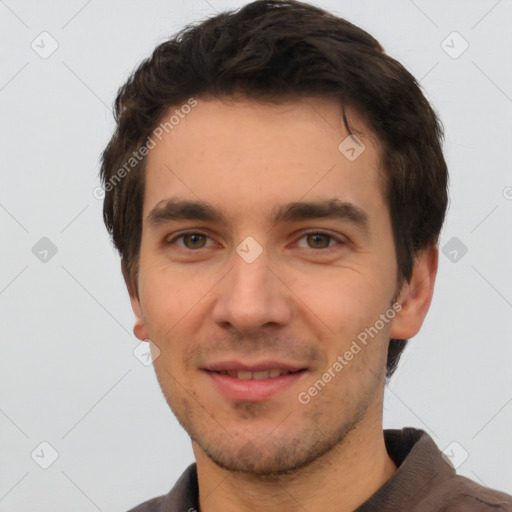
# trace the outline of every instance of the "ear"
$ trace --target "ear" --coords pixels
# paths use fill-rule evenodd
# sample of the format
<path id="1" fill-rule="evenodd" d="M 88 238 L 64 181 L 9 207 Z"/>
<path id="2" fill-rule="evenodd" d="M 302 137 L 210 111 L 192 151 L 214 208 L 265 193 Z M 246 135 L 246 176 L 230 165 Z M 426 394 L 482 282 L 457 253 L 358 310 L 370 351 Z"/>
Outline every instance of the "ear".
<path id="1" fill-rule="evenodd" d="M 429 309 L 432 300 L 434 285 L 438 267 L 438 249 L 436 244 L 421 251 L 414 260 L 414 264 L 412 276 L 410 281 L 403 284 L 399 297 L 397 301 L 402 307 L 393 320 L 390 337 L 396 339 L 408 339 L 416 335 L 419 331 Z"/>
<path id="2" fill-rule="evenodd" d="M 124 262 L 123 261 L 121 268 L 125 283 L 129 294 L 131 305 L 135 318 L 135 322 L 133 330 L 134 334 L 139 340 L 144 341 L 149 339 L 147 328 L 143 316 L 139 299 L 130 275 Z"/>

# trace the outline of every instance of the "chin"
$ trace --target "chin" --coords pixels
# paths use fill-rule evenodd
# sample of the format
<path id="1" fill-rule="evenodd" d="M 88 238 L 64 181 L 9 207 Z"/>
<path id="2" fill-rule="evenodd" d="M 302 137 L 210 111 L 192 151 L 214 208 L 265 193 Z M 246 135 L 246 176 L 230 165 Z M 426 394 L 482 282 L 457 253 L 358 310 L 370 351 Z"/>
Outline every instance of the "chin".
<path id="1" fill-rule="evenodd" d="M 214 442 L 210 439 L 206 443 L 204 438 L 194 440 L 198 446 L 209 459 L 219 467 L 225 470 L 245 474 L 249 476 L 261 478 L 274 478 L 278 476 L 289 476 L 312 465 L 322 464 L 323 459 L 327 463 L 328 454 L 339 446 L 347 435 L 356 426 L 351 424 L 350 426 L 343 426 L 332 432 L 330 436 L 318 436 L 318 432 L 312 430 L 308 433 L 302 432 L 293 436 L 286 432 L 281 438 L 274 438 L 269 442 L 271 435 L 259 440 L 252 440 L 238 446 L 230 438 L 223 442 Z"/>

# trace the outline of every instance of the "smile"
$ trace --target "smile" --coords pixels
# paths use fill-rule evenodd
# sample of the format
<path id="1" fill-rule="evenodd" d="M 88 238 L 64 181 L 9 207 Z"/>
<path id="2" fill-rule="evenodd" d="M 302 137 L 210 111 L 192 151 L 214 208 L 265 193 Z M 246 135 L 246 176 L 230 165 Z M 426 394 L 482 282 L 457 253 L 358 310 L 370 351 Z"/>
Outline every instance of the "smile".
<path id="1" fill-rule="evenodd" d="M 206 375 L 214 389 L 224 397 L 234 401 L 259 401 L 268 400 L 290 388 L 309 373 L 306 369 L 290 370 L 275 368 L 264 370 L 260 369 L 256 371 L 229 369 L 231 370 L 205 370 L 202 372 Z"/>
<path id="2" fill-rule="evenodd" d="M 254 371 L 255 372 L 247 371 L 228 370 L 218 371 L 214 372 L 223 375 L 227 375 L 227 376 L 241 380 L 260 380 L 279 377 L 279 376 L 293 373 L 297 373 L 295 372 L 286 370 L 274 369 L 270 369 L 272 370 Z"/>

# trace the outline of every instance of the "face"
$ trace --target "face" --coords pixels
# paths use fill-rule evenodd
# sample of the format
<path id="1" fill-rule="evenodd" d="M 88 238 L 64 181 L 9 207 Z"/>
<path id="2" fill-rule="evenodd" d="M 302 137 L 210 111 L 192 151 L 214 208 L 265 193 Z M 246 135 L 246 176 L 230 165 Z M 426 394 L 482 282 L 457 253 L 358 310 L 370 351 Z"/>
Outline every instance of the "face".
<path id="1" fill-rule="evenodd" d="M 355 111 L 346 108 L 350 124 L 363 132 L 359 137 L 366 149 L 355 159 L 338 148 L 346 137 L 340 105 L 329 99 L 310 98 L 276 105 L 242 101 L 202 100 L 159 141 L 147 158 L 138 285 L 138 297 L 130 297 L 137 319 L 134 331 L 139 339 L 150 339 L 160 352 L 153 365 L 167 402 L 192 439 L 196 454 L 204 454 L 221 467 L 261 474 L 273 474 L 304 467 L 341 443 L 349 432 L 381 423 L 383 383 L 388 343 L 399 315 L 392 307 L 397 294 L 397 267 L 389 212 L 384 199 L 375 141 Z"/>

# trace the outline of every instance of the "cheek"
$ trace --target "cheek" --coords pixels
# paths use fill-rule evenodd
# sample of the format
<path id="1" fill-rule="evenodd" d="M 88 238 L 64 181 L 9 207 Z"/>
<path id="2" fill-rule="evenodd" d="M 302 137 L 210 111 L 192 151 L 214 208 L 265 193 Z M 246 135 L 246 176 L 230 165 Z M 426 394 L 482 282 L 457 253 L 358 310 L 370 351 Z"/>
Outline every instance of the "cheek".
<path id="1" fill-rule="evenodd" d="M 373 276 L 366 274 L 358 269 L 341 268 L 327 274 L 304 275 L 293 280 L 293 289 L 296 295 L 305 306 L 305 313 L 308 317 L 315 316 L 325 324 L 332 331 L 337 334 L 341 332 L 355 334 L 374 322 L 387 306 L 386 302 L 389 298 L 382 288 L 382 283 L 377 283 Z"/>
<path id="2" fill-rule="evenodd" d="M 144 317 L 149 337 L 159 348 L 160 354 L 155 363 L 155 370 L 161 374 L 161 378 L 166 379 L 166 369 L 172 369 L 173 374 L 178 375 L 187 371 L 191 352 L 197 344 L 197 336 L 203 322 L 207 319 L 210 312 L 211 304 L 209 300 L 216 284 L 221 279 L 222 274 L 212 270 L 207 272 L 192 266 L 185 269 L 175 265 L 171 266 L 167 263 L 154 263 L 146 266 L 140 265 L 144 272 L 143 277 L 140 281 L 140 294 Z M 172 382 L 166 384 L 173 386 Z"/>
<path id="3" fill-rule="evenodd" d="M 153 328 L 164 327 L 168 329 L 183 318 L 208 292 L 211 287 L 210 280 L 206 274 L 201 274 L 199 270 L 191 269 L 185 272 L 180 270 L 180 266 L 158 263 L 146 263 L 141 260 L 141 272 L 139 282 L 140 295 L 147 323 Z M 199 273 L 201 277 L 197 278 Z"/>

